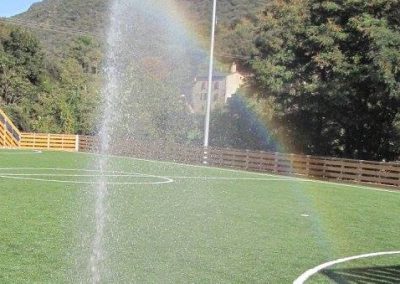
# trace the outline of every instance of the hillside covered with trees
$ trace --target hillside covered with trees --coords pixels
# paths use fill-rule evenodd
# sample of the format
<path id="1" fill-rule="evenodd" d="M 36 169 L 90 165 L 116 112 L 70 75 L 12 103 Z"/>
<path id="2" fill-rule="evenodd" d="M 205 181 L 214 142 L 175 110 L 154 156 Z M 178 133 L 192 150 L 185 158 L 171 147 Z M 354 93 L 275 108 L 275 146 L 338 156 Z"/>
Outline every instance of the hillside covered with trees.
<path id="1" fill-rule="evenodd" d="M 235 101 L 215 113 L 213 120 L 214 131 L 211 135 L 214 145 L 257 149 L 269 146 L 259 143 L 264 136 L 270 141 L 285 141 L 286 151 L 299 153 L 367 159 L 397 159 L 400 154 L 400 2 L 387 0 L 358 1 L 314 0 L 218 0 L 217 52 L 219 61 L 225 63 L 238 62 L 241 69 L 252 75 L 242 92 L 246 99 Z M 10 19 L 8 23 L 0 25 L 0 102 L 24 130 L 30 131 L 82 133 L 88 134 L 96 132 L 95 118 L 97 114 L 102 75 L 100 71 L 102 66 L 105 28 L 108 23 L 107 11 L 108 0 L 45 0 L 36 4 L 27 12 Z M 208 37 L 211 0 L 176 0 L 204 37 Z M 195 130 L 190 133 L 191 141 L 201 141 L 201 117 L 198 117 Z M 218 133 L 214 129 L 224 129 L 224 134 Z M 241 108 L 244 103 L 249 107 L 245 111 Z M 251 135 L 250 139 L 234 139 Z"/>
<path id="2" fill-rule="evenodd" d="M 64 56 L 58 58 L 47 56 L 45 51 L 40 42 L 32 33 L 8 25 L 0 24 L 0 104 L 16 123 L 19 128 L 25 131 L 64 133 L 73 133 L 88 134 L 93 132 L 98 95 L 99 82 L 97 76 L 90 73 L 85 64 L 85 58 L 90 57 L 94 60 L 101 56 L 94 51 L 97 45 L 90 38 L 80 37 L 73 40 L 65 47 Z"/>

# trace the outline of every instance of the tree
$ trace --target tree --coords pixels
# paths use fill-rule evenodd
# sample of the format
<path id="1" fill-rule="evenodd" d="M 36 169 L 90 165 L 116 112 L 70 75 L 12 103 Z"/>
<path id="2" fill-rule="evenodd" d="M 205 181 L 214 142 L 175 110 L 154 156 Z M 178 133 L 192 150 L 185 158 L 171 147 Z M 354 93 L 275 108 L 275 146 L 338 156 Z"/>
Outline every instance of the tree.
<path id="1" fill-rule="evenodd" d="M 281 134 L 288 143 L 291 150 L 310 154 L 329 155 L 366 159 L 393 159 L 400 154 L 398 119 L 400 100 L 400 35 L 399 16 L 400 2 L 387 0 L 361 1 L 338 1 L 302 0 L 282 1 L 276 0 L 266 10 L 262 18 L 262 24 L 258 27 L 255 45 L 257 49 L 251 64 L 255 74 L 253 82 L 262 97 L 272 96 L 277 106 L 274 122 L 278 125 L 284 126 Z"/>
<path id="2" fill-rule="evenodd" d="M 17 125 L 23 128 L 29 129 L 29 123 L 23 121 L 22 117 L 26 117 L 26 110 L 37 101 L 37 94 L 40 90 L 40 86 L 42 79 L 44 65 L 42 52 L 38 41 L 28 33 L 17 29 L 11 29 L 4 26 L 0 26 L 2 37 L 0 40 L 0 101 L 2 105 L 7 107 L 10 115 L 15 121 Z"/>
<path id="3" fill-rule="evenodd" d="M 240 149 L 256 150 L 275 151 L 277 148 L 268 130 L 257 115 L 256 109 L 256 105 L 244 97 L 236 95 L 229 100 L 227 105 L 223 108 L 215 110 L 212 115 L 210 134 L 210 145 L 218 147 L 230 147 Z"/>
<path id="4" fill-rule="evenodd" d="M 0 106 L 5 109 L 20 129 L 24 131 L 36 131 L 41 132 L 89 134 L 94 132 L 94 123 L 98 101 L 98 93 L 99 85 L 97 75 L 92 73 L 92 67 L 98 65 L 101 56 L 98 51 L 98 45 L 87 38 L 79 38 L 64 47 L 64 55 L 59 59 L 45 54 L 39 42 L 31 33 L 16 28 L 0 25 Z"/>
<path id="5" fill-rule="evenodd" d="M 43 69 L 44 65 L 43 56 L 44 56 L 40 46 L 39 41 L 31 34 L 17 29 L 11 31 L 9 38 L 3 41 L 4 51 L 13 57 L 16 65 L 20 66 L 20 71 L 23 71 L 23 74 L 32 84 L 37 85 L 40 83 L 41 77 L 43 73 Z"/>

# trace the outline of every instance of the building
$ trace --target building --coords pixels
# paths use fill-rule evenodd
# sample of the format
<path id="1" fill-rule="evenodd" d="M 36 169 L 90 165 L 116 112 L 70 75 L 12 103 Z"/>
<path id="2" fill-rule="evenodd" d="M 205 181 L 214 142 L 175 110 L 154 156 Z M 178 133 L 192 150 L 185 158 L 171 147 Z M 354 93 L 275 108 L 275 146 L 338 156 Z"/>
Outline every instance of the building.
<path id="1" fill-rule="evenodd" d="M 215 73 L 212 80 L 212 88 L 211 109 L 222 106 L 233 96 L 244 83 L 244 76 L 237 71 L 236 63 L 233 63 L 229 74 Z M 208 76 L 199 76 L 195 78 L 194 84 L 192 89 L 191 100 L 191 108 L 194 113 L 204 113 L 206 109 L 208 86 Z"/>

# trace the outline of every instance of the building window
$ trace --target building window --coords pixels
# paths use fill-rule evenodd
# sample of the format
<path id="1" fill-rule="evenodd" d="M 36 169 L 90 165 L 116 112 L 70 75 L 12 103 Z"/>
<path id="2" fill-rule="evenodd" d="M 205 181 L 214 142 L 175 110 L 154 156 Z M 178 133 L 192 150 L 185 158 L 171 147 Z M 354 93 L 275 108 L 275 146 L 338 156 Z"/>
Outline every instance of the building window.
<path id="1" fill-rule="evenodd" d="M 215 94 L 214 95 L 214 101 L 217 101 L 219 97 L 219 94 L 217 93 Z"/>

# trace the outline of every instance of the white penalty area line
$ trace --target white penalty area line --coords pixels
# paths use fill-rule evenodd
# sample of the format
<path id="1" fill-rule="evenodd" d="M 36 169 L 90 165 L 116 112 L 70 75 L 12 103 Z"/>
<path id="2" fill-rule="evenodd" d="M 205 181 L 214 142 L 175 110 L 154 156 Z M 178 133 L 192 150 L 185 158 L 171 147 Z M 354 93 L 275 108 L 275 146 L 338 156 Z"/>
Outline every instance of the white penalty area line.
<path id="1" fill-rule="evenodd" d="M 293 283 L 294 284 L 303 284 L 310 278 L 314 275 L 327 268 L 338 264 L 355 260 L 359 259 L 391 255 L 400 254 L 400 251 L 390 251 L 386 252 L 381 252 L 365 254 L 343 258 L 336 260 L 324 263 L 316 267 L 309 270 L 308 270 L 296 279 Z"/>

